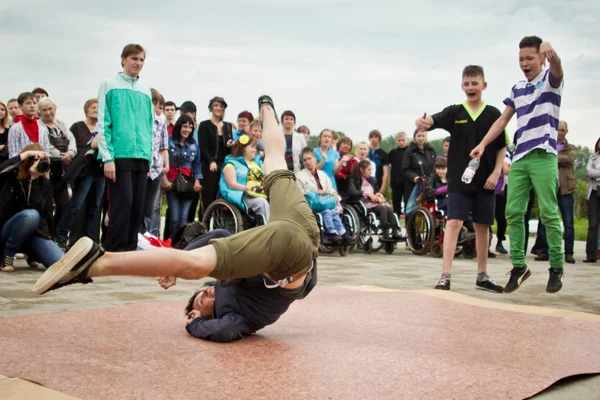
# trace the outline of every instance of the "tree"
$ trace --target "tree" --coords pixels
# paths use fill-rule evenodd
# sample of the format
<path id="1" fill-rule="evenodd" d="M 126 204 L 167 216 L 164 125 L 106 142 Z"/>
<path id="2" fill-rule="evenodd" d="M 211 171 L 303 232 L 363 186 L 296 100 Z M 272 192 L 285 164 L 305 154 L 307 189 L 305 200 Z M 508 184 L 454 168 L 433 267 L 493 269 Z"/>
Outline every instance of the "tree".
<path id="1" fill-rule="evenodd" d="M 587 181 L 586 169 L 589 158 L 591 155 L 591 149 L 586 146 L 576 146 L 577 150 L 577 156 L 575 164 L 576 177 L 579 180 Z"/>

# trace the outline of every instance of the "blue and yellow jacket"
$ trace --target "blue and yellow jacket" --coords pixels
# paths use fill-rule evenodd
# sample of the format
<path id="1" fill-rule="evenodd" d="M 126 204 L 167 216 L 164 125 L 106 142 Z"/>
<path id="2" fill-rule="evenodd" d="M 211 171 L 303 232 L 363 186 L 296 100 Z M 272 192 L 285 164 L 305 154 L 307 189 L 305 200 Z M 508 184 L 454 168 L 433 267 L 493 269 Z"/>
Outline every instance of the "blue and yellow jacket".
<path id="1" fill-rule="evenodd" d="M 119 72 L 116 77 L 107 79 L 101 85 L 98 96 L 98 123 L 97 128 L 99 136 L 98 144 L 99 150 L 99 158 L 105 163 L 112 162 L 116 159 L 144 159 L 151 162 L 152 157 L 153 113 L 150 88 L 137 78 L 133 78 Z"/>
<path id="2" fill-rule="evenodd" d="M 234 204 L 244 211 L 247 211 L 243 198 L 244 192 L 240 190 L 230 189 L 226 182 L 223 174 L 221 174 L 219 185 L 219 189 L 221 194 L 224 199 Z M 223 167 L 224 169 L 227 164 L 232 164 L 235 168 L 237 182 L 242 185 L 246 185 L 249 168 L 243 156 L 236 157 L 226 156 Z M 264 171 L 263 163 L 260 156 L 256 156 L 253 161 L 258 164 Z"/>

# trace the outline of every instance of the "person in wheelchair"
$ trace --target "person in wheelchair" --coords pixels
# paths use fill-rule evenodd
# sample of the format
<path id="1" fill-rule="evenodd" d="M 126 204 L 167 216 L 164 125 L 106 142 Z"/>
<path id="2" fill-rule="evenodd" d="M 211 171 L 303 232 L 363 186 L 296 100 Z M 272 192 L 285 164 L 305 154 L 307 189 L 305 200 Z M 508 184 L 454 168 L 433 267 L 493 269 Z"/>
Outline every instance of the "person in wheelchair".
<path id="1" fill-rule="evenodd" d="M 304 169 L 296 173 L 296 182 L 301 191 L 305 195 L 312 210 L 318 213 L 322 216 L 325 229 L 324 238 L 326 243 L 331 244 L 349 244 L 355 242 L 355 237 L 350 232 L 345 229 L 341 220 L 339 213 L 342 209 L 339 202 L 339 195 L 334 190 L 330 179 L 326 173 L 317 168 L 317 162 L 312 148 L 306 147 L 301 153 Z M 326 203 L 330 204 L 327 209 L 321 209 Z"/>
<path id="2" fill-rule="evenodd" d="M 260 215 L 264 218 L 264 223 L 268 222 L 270 214 L 270 206 L 263 188 L 263 183 L 265 176 L 262 159 L 257 153 L 257 148 L 256 141 L 246 134 L 242 134 L 232 147 L 232 153 L 225 160 L 222 174 L 219 185 L 222 197 L 229 202 L 237 206 L 246 213 L 250 211 Z"/>
<path id="3" fill-rule="evenodd" d="M 344 199 L 346 198 L 349 178 L 351 174 L 352 168 L 358 160 L 353 156 L 350 153 L 353 147 L 353 141 L 348 137 L 341 137 L 337 143 L 337 148 L 340 158 L 341 168 L 335 175 L 339 195 Z"/>
<path id="4" fill-rule="evenodd" d="M 426 200 L 431 200 L 429 201 L 437 200 L 436 209 L 446 215 L 447 215 L 447 195 L 448 191 L 446 179 L 447 169 L 447 159 L 444 157 L 437 157 L 434 164 L 435 170 L 427 179 L 425 195 Z"/>
<path id="5" fill-rule="evenodd" d="M 367 208 L 367 209 L 376 213 L 380 220 L 380 225 L 383 235 L 383 240 L 394 240 L 398 241 L 403 239 L 399 226 L 391 208 L 387 203 L 383 195 L 377 192 L 376 181 L 372 176 L 372 168 L 371 161 L 367 160 L 362 160 L 354 165 L 348 188 L 348 201 L 361 201 Z"/>

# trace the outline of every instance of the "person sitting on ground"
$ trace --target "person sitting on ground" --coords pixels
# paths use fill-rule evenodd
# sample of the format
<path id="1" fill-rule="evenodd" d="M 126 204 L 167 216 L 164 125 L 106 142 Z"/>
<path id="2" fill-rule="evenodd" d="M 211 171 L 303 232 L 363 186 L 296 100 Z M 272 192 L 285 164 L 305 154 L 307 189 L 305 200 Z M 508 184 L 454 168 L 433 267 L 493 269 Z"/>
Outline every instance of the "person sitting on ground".
<path id="1" fill-rule="evenodd" d="M 335 175 L 336 182 L 338 188 L 338 192 L 342 198 L 345 198 L 348 188 L 348 181 L 351 174 L 352 168 L 358 160 L 349 153 L 352 151 L 353 143 L 349 137 L 340 137 L 340 139 L 337 144 L 337 148 L 340 158 L 340 164 L 341 166 L 339 170 Z"/>
<path id="2" fill-rule="evenodd" d="M 294 301 L 303 299 L 310 293 L 317 283 L 317 269 L 315 265 L 308 273 L 302 285 L 293 289 L 277 287 L 271 288 L 275 283 L 260 275 L 242 279 L 232 279 L 221 281 L 211 281 L 204 283 L 206 287 L 195 292 L 190 298 L 186 306 L 185 313 L 187 317 L 186 330 L 192 336 L 200 339 L 217 342 L 229 342 L 250 336 L 259 330 L 276 322 L 287 310 Z M 231 236 L 228 231 L 218 229 L 209 232 L 193 240 L 184 250 L 191 251 L 208 245 L 211 240 Z M 176 284 L 176 278 L 172 277 L 159 278 L 159 283 L 165 290 Z"/>
<path id="3" fill-rule="evenodd" d="M 436 209 L 447 215 L 447 196 L 448 190 L 446 178 L 447 170 L 447 159 L 444 157 L 437 157 L 435 163 L 435 172 L 430 175 L 427 180 L 425 195 L 426 198 L 431 199 L 435 198 L 437 201 Z"/>
<path id="4" fill-rule="evenodd" d="M 163 176 L 163 186 L 167 192 L 167 200 L 169 212 L 169 217 L 170 227 L 169 231 L 171 239 L 175 237 L 176 233 L 187 224 L 189 211 L 192 204 L 192 199 L 201 188 L 200 179 L 203 177 L 200 169 L 200 151 L 193 137 L 194 123 L 191 117 L 184 115 L 179 118 L 176 123 L 171 137 L 169 137 L 169 161 L 170 165 L 168 173 Z M 178 179 L 180 182 L 193 180 L 193 184 L 181 185 L 177 184 Z"/>
<path id="5" fill-rule="evenodd" d="M 349 191 L 348 201 L 359 200 L 370 210 L 374 211 L 380 219 L 380 226 L 383 233 L 383 239 L 388 240 L 402 240 L 400 228 L 391 208 L 386 202 L 385 196 L 377 191 L 377 184 L 375 179 L 372 175 L 372 168 L 371 161 L 367 160 L 363 160 L 354 165 L 349 184 Z M 392 232 L 390 236 L 390 228 Z"/>
<path id="6" fill-rule="evenodd" d="M 80 239 L 61 260 L 48 269 L 35 283 L 31 291 L 39 295 L 74 283 L 90 283 L 93 277 L 120 275 L 155 277 L 175 277 L 185 279 L 200 279 L 210 276 L 216 279 L 248 278 L 263 275 L 274 283 L 268 287 L 284 287 L 288 289 L 298 289 L 304 286 L 310 272 L 316 264 L 320 242 L 320 232 L 313 214 L 306 200 L 294 181 L 295 175 L 288 170 L 285 158 L 286 144 L 277 120 L 272 100 L 266 95 L 259 98 L 260 119 L 263 124 L 263 139 L 265 147 L 265 169 L 267 176 L 264 183 L 265 192 L 271 200 L 271 216 L 268 224 L 240 232 L 229 237 L 211 240 L 207 246 L 190 251 L 162 248 L 144 251 L 133 251 L 118 253 L 104 251 L 100 245 L 87 238 Z"/>
<path id="7" fill-rule="evenodd" d="M 265 175 L 261 158 L 257 154 L 257 148 L 254 142 L 249 135 L 244 133 L 240 137 L 235 143 L 232 148 L 232 154 L 226 157 L 222 175 L 219 184 L 220 192 L 224 199 L 234 204 L 245 212 L 251 211 L 256 214 L 261 215 L 265 223 L 269 222 L 270 210 L 269 203 L 263 187 Z"/>
<path id="8" fill-rule="evenodd" d="M 4 272 L 14 272 L 14 262 L 16 253 L 23 253 L 28 254 L 27 262 L 33 268 L 37 267 L 39 260 L 46 268 L 60 260 L 64 255 L 63 251 L 52 241 L 51 233 L 52 221 L 52 188 L 48 178 L 49 165 L 50 159 L 40 144 L 31 144 L 24 147 L 20 155 L 11 158 L 0 165 L 0 173 L 5 177 L 5 183 L 0 193 L 0 253 L 3 253 L 0 270 Z"/>
<path id="9" fill-rule="evenodd" d="M 328 243 L 333 243 L 337 244 L 342 243 L 346 244 L 355 242 L 355 238 L 351 232 L 347 231 L 344 227 L 339 214 L 343 210 L 339 203 L 340 195 L 334 191 L 330 178 L 325 173 L 317 168 L 317 163 L 312 149 L 308 147 L 302 151 L 302 158 L 304 169 L 296 174 L 296 181 L 298 186 L 305 195 L 311 192 L 316 193 L 320 196 L 332 196 L 336 199 L 331 209 L 326 209 L 321 211 L 315 210 L 313 205 L 313 212 L 317 212 L 322 216 L 325 230 L 325 238 Z"/>

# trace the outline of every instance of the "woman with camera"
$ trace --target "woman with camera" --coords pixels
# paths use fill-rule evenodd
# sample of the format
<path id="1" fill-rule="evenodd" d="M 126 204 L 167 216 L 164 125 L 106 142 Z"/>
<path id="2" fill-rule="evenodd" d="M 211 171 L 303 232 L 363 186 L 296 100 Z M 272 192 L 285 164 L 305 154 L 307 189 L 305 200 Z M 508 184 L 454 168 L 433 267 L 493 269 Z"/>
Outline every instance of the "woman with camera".
<path id="1" fill-rule="evenodd" d="M 172 240 L 179 230 L 188 223 L 188 215 L 193 199 L 201 189 L 200 180 L 202 176 L 200 168 L 200 155 L 198 145 L 193 138 L 194 124 L 192 118 L 183 114 L 177 121 L 173 129 L 172 135 L 169 139 L 169 161 L 170 167 L 167 175 L 163 175 L 163 186 L 167 192 L 167 198 L 170 228 L 169 233 Z"/>
<path id="2" fill-rule="evenodd" d="M 0 251 L 2 255 L 0 270 L 4 272 L 13 272 L 14 256 L 19 252 L 28 254 L 28 265 L 34 266 L 34 260 L 41 262 L 45 267 L 49 267 L 63 257 L 64 253 L 51 239 L 52 213 L 52 187 L 48 178 L 50 167 L 50 160 L 43 147 L 37 143 L 25 146 L 19 155 L 11 158 L 0 165 L 0 172 L 5 179 L 5 184 L 0 193 Z"/>

